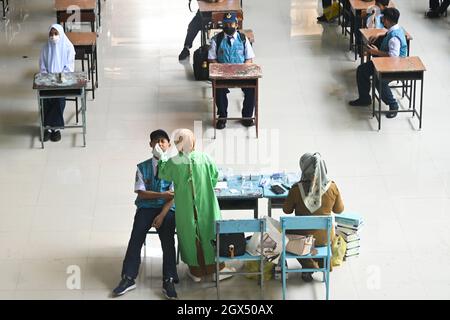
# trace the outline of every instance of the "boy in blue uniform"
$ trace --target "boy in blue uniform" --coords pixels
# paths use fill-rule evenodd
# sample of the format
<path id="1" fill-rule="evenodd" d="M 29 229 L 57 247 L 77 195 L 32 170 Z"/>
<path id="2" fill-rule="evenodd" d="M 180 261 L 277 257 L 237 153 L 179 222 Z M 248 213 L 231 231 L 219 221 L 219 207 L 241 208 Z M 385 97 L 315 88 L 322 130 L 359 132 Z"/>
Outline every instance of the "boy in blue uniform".
<path id="1" fill-rule="evenodd" d="M 249 40 L 242 34 L 237 31 L 238 21 L 237 17 L 235 13 L 225 13 L 223 21 L 223 31 L 215 36 L 211 40 L 211 45 L 208 54 L 208 58 L 211 63 L 230 63 L 235 64 L 252 63 L 255 56 Z M 228 102 L 227 95 L 230 91 L 226 88 L 222 89 L 216 89 L 216 102 L 218 110 L 218 120 L 216 124 L 216 129 L 224 129 L 226 125 L 226 120 L 227 114 Z M 247 118 L 253 117 L 255 102 L 255 89 L 251 88 L 242 88 L 245 97 L 243 102 L 242 117 Z M 247 127 L 253 126 L 255 122 L 251 119 L 245 119 L 241 123 Z"/>
<path id="2" fill-rule="evenodd" d="M 135 280 L 138 274 L 141 259 L 140 255 L 147 233 L 150 228 L 155 227 L 159 236 L 163 253 L 163 292 L 168 299 L 177 299 L 174 283 L 178 283 L 178 277 L 176 267 L 176 259 L 174 235 L 175 235 L 175 215 L 173 201 L 174 195 L 172 182 L 159 179 L 157 170 L 158 158 L 154 155 L 153 157 L 137 165 L 136 179 L 135 184 L 135 190 L 137 197 L 135 202 L 137 209 L 134 219 L 133 227 L 122 269 L 122 279 L 119 284 L 113 291 L 113 296 L 120 296 L 131 290 L 136 288 Z M 154 151 L 157 143 L 163 151 L 167 151 L 170 147 L 170 140 L 168 134 L 162 130 L 156 130 L 150 134 L 150 146 Z"/>
<path id="3" fill-rule="evenodd" d="M 384 57 L 407 57 L 407 45 L 405 33 L 403 29 L 398 24 L 400 14 L 398 10 L 394 8 L 386 8 L 383 12 L 383 23 L 388 30 L 388 31 L 383 40 L 379 49 L 374 45 L 368 45 L 367 51 L 373 56 Z M 357 79 L 359 98 L 348 103 L 352 106 L 369 106 L 372 102 L 370 94 L 370 85 L 371 77 L 374 73 L 374 66 L 372 61 L 360 65 L 357 69 Z M 389 105 L 389 109 L 393 112 L 388 112 L 386 115 L 387 118 L 393 118 L 397 116 L 398 104 L 392 93 L 388 81 L 382 81 L 382 91 L 380 94 L 382 99 L 385 104 Z"/>

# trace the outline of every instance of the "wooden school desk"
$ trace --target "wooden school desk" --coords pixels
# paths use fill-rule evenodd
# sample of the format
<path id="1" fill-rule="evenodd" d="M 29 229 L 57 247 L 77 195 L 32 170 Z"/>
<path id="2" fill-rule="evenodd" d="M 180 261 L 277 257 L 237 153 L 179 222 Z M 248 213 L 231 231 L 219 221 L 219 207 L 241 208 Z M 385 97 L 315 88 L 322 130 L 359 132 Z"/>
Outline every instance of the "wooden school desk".
<path id="1" fill-rule="evenodd" d="M 237 117 L 228 117 L 224 120 L 254 120 L 256 125 L 256 136 L 258 139 L 259 129 L 259 124 L 258 111 L 259 107 L 258 90 L 258 81 L 262 76 L 262 71 L 260 66 L 256 64 L 234 64 L 212 63 L 209 66 L 209 75 L 212 82 L 213 100 L 213 115 L 214 137 L 216 139 L 216 122 L 217 118 L 216 109 L 216 98 L 215 89 L 220 88 L 251 88 L 255 89 L 255 116 L 247 118 Z"/>
<path id="2" fill-rule="evenodd" d="M 97 0 L 55 0 L 55 7 L 57 19 L 57 23 L 63 25 L 65 31 L 66 22 L 77 22 L 75 21 L 70 21 L 75 15 L 74 11 L 77 7 L 80 11 L 80 22 L 86 22 L 90 23 L 91 27 L 91 32 L 96 32 L 97 26 L 96 27 L 97 21 L 97 16 L 96 12 Z"/>
<path id="3" fill-rule="evenodd" d="M 373 107 L 373 115 L 378 121 L 378 130 L 381 130 L 381 114 L 389 112 L 390 111 L 381 111 L 381 81 L 412 81 L 412 93 L 409 97 L 409 109 L 399 110 L 396 112 L 411 112 L 413 117 L 417 115 L 419 122 L 419 131 L 422 126 L 423 94 L 423 89 L 424 73 L 426 69 L 419 57 L 407 57 L 403 58 L 397 57 L 377 57 L 372 59 L 375 69 L 372 85 Z M 419 112 L 416 108 L 416 85 L 417 81 L 421 81 Z M 376 95 L 375 86 L 378 82 L 379 87 L 378 90 L 378 95 Z M 378 111 L 375 110 L 375 100 L 378 100 Z"/>

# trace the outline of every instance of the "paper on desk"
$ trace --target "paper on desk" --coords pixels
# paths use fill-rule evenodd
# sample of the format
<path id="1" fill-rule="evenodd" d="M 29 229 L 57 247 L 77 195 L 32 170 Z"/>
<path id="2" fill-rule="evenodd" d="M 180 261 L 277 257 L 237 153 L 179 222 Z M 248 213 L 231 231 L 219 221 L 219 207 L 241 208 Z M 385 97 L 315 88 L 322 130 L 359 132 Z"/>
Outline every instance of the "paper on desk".
<path id="1" fill-rule="evenodd" d="M 216 185 L 215 189 L 227 189 L 228 187 L 228 185 L 226 181 L 220 181 L 222 182 L 218 182 Z"/>

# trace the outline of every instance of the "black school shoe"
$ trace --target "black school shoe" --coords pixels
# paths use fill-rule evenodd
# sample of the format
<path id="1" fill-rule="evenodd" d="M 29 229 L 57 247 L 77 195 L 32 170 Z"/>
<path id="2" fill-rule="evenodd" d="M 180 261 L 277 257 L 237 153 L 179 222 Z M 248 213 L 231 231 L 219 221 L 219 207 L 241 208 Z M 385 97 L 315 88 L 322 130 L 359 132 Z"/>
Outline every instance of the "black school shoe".
<path id="1" fill-rule="evenodd" d="M 370 106 L 372 103 L 371 99 L 367 100 L 364 100 L 359 98 L 357 99 L 349 102 L 350 107 L 351 106 Z"/>
<path id="2" fill-rule="evenodd" d="M 434 18 L 439 18 L 440 16 L 440 15 L 439 11 L 431 10 L 430 10 L 426 12 L 426 17 L 429 18 L 433 19 Z"/>
<path id="3" fill-rule="evenodd" d="M 122 295 L 129 291 L 130 291 L 136 288 L 136 285 L 134 280 L 126 276 L 124 276 L 117 287 L 113 290 L 113 297 L 117 297 Z"/>
<path id="4" fill-rule="evenodd" d="M 164 279 L 163 284 L 162 291 L 166 298 L 170 300 L 177 300 L 178 298 L 175 288 L 174 281 L 173 277 L 165 280 Z"/>
<path id="5" fill-rule="evenodd" d="M 327 17 L 326 19 L 325 15 L 324 15 L 317 17 L 317 21 L 320 22 L 328 22 Z"/>
<path id="6" fill-rule="evenodd" d="M 217 119 L 216 128 L 216 129 L 221 130 L 225 128 L 226 126 L 226 120 L 219 119 L 218 121 Z"/>
<path id="7" fill-rule="evenodd" d="M 50 140 L 53 142 L 57 142 L 61 140 L 61 134 L 59 130 L 55 130 L 57 131 L 52 131 L 50 134 Z"/>
<path id="8" fill-rule="evenodd" d="M 242 124 L 246 127 L 251 127 L 255 125 L 255 123 L 253 119 L 244 119 L 243 121 L 242 119 Z"/>
<path id="9" fill-rule="evenodd" d="M 190 54 L 189 49 L 187 49 L 186 47 L 184 48 L 183 49 L 179 55 L 179 57 L 178 57 L 180 61 L 183 60 L 184 60 L 190 56 Z"/>

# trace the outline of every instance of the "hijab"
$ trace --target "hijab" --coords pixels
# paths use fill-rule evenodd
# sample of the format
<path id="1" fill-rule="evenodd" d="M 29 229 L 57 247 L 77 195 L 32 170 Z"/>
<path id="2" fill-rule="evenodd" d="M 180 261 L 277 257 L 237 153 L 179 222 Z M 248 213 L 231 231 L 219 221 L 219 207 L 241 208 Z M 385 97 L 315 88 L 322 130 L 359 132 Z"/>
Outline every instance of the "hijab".
<path id="1" fill-rule="evenodd" d="M 299 187 L 302 199 L 305 205 L 312 214 L 322 206 L 322 196 L 328 189 L 332 181 L 327 176 L 327 169 L 324 161 L 319 153 L 305 153 L 300 159 L 299 163 L 302 174 L 301 180 L 299 183 Z"/>
<path id="2" fill-rule="evenodd" d="M 73 45 L 67 37 L 62 26 L 58 24 L 52 24 L 49 29 L 49 34 L 52 29 L 56 29 L 59 34 L 59 41 L 56 43 L 51 42 L 49 39 L 42 49 L 40 59 L 40 72 L 49 73 L 74 72 L 74 68 L 75 50 Z"/>
<path id="3" fill-rule="evenodd" d="M 195 138 L 194 134 L 191 130 L 187 129 L 178 129 L 176 133 L 175 134 L 174 142 L 178 152 L 188 155 L 193 151 L 195 150 Z"/>

